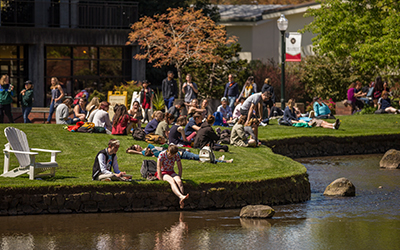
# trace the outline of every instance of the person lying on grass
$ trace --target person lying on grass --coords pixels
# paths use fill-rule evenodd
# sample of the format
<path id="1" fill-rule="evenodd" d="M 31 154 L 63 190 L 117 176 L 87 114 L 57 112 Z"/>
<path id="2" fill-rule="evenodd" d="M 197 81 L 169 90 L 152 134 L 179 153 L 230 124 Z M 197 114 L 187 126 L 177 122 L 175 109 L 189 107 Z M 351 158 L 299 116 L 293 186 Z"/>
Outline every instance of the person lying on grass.
<path id="1" fill-rule="evenodd" d="M 181 160 L 177 153 L 178 151 L 178 147 L 174 145 L 170 145 L 167 150 L 160 153 L 158 157 L 157 164 L 157 171 L 155 175 L 159 180 L 163 180 L 169 182 L 172 190 L 176 196 L 180 199 L 179 202 L 180 208 L 183 209 L 184 207 L 184 202 L 189 196 L 189 194 L 184 195 L 183 183 L 181 179 L 183 170 L 182 167 Z M 177 175 L 175 172 L 174 167 L 176 161 L 179 171 Z"/>
<path id="2" fill-rule="evenodd" d="M 158 157 L 160 153 L 166 150 L 166 149 L 162 147 L 158 147 L 151 144 L 150 145 L 149 143 L 147 147 L 143 149 L 140 145 L 134 145 L 130 147 L 126 150 L 126 153 L 133 154 L 139 154 L 145 156 L 154 157 Z M 189 151 L 189 149 L 178 149 L 179 152 L 177 153 L 181 159 L 192 160 L 194 160 L 199 161 L 200 159 L 198 154 L 195 154 Z M 223 156 L 217 159 L 216 158 L 216 162 L 225 163 L 232 163 L 233 159 L 225 161 Z"/>
<path id="3" fill-rule="evenodd" d="M 289 98 L 287 106 L 288 105 L 285 109 L 283 118 L 281 118 L 289 124 L 289 125 L 297 127 L 319 127 L 331 129 L 339 129 L 340 123 L 339 119 L 338 119 L 333 123 L 329 123 L 325 121 L 318 119 L 313 118 L 308 122 L 305 121 L 300 119 L 300 114 L 297 110 L 297 113 L 294 106 L 295 105 L 295 101 L 294 99 L 290 99 Z"/>
<path id="4" fill-rule="evenodd" d="M 120 141 L 115 139 L 110 139 L 107 148 L 100 151 L 96 156 L 95 161 L 93 167 L 92 178 L 93 180 L 108 181 L 129 181 L 132 176 L 126 176 L 126 172 L 119 171 L 119 168 L 116 154 L 118 150 L 120 145 Z M 111 172 L 113 167 L 114 172 L 115 173 Z"/>

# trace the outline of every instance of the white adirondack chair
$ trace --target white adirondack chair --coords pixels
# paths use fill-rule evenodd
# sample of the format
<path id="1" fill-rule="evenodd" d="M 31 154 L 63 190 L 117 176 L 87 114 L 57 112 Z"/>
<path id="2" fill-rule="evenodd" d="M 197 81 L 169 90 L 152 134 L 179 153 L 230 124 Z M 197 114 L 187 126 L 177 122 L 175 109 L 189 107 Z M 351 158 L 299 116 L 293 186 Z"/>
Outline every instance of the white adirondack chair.
<path id="1" fill-rule="evenodd" d="M 17 128 L 12 127 L 8 127 L 4 129 L 5 136 L 7 137 L 9 143 L 5 144 L 4 155 L 4 173 L 0 176 L 7 177 L 15 177 L 26 173 L 29 174 L 29 179 L 33 180 L 38 177 L 47 176 L 55 176 L 55 168 L 59 166 L 56 161 L 56 155 L 62 151 L 56 150 L 50 150 L 34 148 L 29 148 L 28 140 L 25 133 Z M 46 152 L 51 153 L 51 157 L 50 162 L 41 163 L 35 162 L 35 157 L 39 153 L 31 151 L 35 151 Z M 14 170 L 9 171 L 10 163 L 10 153 L 14 153 L 19 163 L 19 167 L 12 169 Z M 39 173 L 50 170 L 50 173 L 44 174 L 39 174 Z"/>

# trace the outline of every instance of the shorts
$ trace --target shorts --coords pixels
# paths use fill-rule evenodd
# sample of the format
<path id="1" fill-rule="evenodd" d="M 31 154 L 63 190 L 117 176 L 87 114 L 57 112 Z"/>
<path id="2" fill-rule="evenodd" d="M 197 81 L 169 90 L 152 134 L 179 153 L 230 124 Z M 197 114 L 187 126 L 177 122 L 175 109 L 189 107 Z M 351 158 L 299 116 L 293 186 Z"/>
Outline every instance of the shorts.
<path id="1" fill-rule="evenodd" d="M 314 126 L 319 127 L 321 127 L 323 120 L 313 118 L 311 121 L 311 123 L 315 122 L 316 125 Z"/>
<path id="2" fill-rule="evenodd" d="M 173 177 L 173 176 L 177 175 L 173 170 L 171 171 L 163 171 L 161 172 L 163 176 L 164 175 L 167 174 Z M 158 177 L 158 173 L 156 171 L 155 176 L 156 177 L 159 179 L 161 178 Z"/>

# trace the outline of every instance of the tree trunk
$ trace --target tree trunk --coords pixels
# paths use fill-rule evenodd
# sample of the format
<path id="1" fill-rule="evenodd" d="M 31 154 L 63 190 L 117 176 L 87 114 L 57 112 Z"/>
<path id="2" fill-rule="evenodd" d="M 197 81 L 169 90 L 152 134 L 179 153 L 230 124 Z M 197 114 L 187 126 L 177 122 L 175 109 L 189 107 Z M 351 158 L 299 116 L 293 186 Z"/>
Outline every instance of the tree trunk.
<path id="1" fill-rule="evenodd" d="M 180 99 L 182 99 L 182 70 L 180 66 L 176 65 L 178 76 L 178 94 L 179 92 L 178 97 Z"/>

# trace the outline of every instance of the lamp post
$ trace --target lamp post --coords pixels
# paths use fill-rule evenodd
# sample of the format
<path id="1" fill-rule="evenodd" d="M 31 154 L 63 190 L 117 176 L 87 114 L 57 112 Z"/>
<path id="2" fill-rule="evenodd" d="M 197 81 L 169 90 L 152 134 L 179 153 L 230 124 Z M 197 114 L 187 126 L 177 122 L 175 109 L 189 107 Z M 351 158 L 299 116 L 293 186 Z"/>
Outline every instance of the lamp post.
<path id="1" fill-rule="evenodd" d="M 285 41 L 285 31 L 287 30 L 288 26 L 288 21 L 282 13 L 280 17 L 277 21 L 277 26 L 281 33 L 281 109 L 284 110 L 285 106 L 285 56 L 286 52 Z"/>

